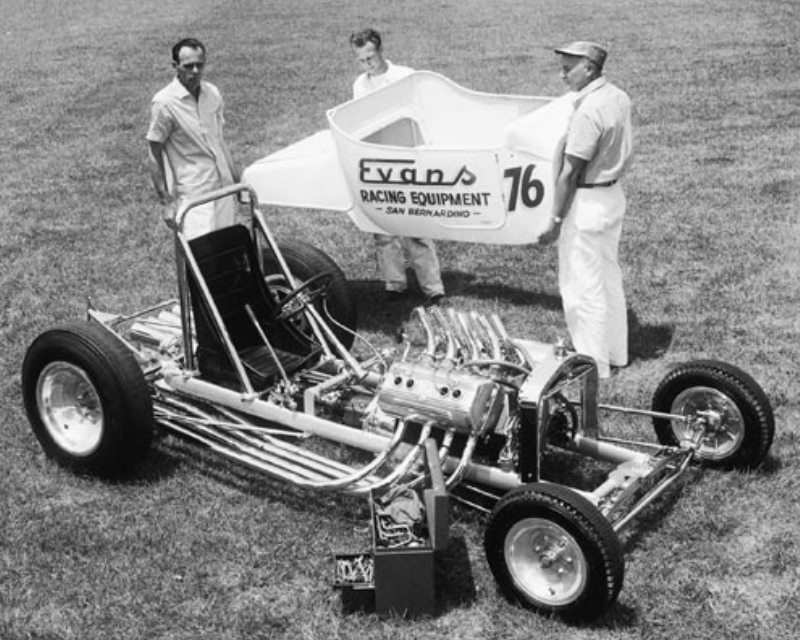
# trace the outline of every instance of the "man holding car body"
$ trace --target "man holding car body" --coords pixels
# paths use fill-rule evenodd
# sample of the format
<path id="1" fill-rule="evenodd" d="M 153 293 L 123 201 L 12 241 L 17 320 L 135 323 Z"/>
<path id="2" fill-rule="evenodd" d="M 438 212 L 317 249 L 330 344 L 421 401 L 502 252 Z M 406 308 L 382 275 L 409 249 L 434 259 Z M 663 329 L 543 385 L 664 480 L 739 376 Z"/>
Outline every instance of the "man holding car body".
<path id="1" fill-rule="evenodd" d="M 444 299 L 444 287 L 441 279 L 439 262 L 433 241 L 425 238 L 412 238 L 381 234 L 374 234 L 379 267 L 384 280 L 387 299 L 394 300 L 405 298 L 408 294 L 406 271 L 406 254 L 425 298 L 426 305 L 434 305 L 442 303 Z M 394 64 L 384 58 L 380 33 L 372 29 L 367 29 L 350 35 L 350 43 L 357 60 L 364 71 L 355 81 L 353 87 L 353 97 L 357 98 L 397 81 L 413 73 L 411 68 Z"/>
<path id="2" fill-rule="evenodd" d="M 538 240 L 542 245 L 558 240 L 559 283 L 568 329 L 576 351 L 592 356 L 596 360 L 600 378 L 609 377 L 611 366 L 624 367 L 628 362 L 628 333 L 626 304 L 617 252 L 627 202 L 619 181 L 629 164 L 633 147 L 630 100 L 625 92 L 608 82 L 602 72 L 607 53 L 601 45 L 580 41 L 555 50 L 560 58 L 562 78 L 573 93 L 575 109 L 569 122 L 562 166 L 556 181 L 553 212 L 549 228 Z"/>

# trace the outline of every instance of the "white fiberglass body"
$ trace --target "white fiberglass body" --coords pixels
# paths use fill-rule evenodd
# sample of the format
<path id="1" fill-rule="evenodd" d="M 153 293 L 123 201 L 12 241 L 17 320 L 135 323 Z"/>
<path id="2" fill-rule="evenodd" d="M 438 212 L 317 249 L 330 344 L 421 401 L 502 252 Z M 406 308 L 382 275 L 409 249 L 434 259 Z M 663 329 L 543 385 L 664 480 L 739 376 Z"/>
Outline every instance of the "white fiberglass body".
<path id="1" fill-rule="evenodd" d="M 255 162 L 244 171 L 243 181 L 252 186 L 262 204 L 343 211 L 364 231 L 447 240 L 500 244 L 532 244 L 547 226 L 552 207 L 553 187 L 572 103 L 569 95 L 557 98 L 498 95 L 470 91 L 435 73 L 420 70 L 391 85 L 328 110 L 328 128 Z"/>

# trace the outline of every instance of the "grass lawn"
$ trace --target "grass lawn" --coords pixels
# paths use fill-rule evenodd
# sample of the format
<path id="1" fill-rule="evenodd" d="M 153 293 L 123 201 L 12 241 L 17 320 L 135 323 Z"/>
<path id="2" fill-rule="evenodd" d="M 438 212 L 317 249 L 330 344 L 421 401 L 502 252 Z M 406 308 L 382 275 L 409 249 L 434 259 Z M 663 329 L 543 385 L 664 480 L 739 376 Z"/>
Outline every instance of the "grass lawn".
<path id="1" fill-rule="evenodd" d="M 580 640 L 703 638 L 794 639 L 800 626 L 799 438 L 800 286 L 798 34 L 800 5 L 788 0 L 672 0 L 368 2 L 364 0 L 114 0 L 1 0 L 0 113 L 0 518 L 0 638 L 9 640 L 263 638 L 575 638 Z M 593 626 L 575 627 L 532 615 L 507 603 L 497 592 L 482 551 L 483 518 L 456 507 L 449 562 L 435 617 L 416 621 L 344 614 L 330 584 L 333 552 L 365 549 L 363 502 L 308 493 L 224 465 L 170 438 L 160 439 L 135 478 L 116 484 L 70 475 L 45 459 L 22 412 L 19 373 L 26 346 L 52 324 L 84 315 L 87 295 L 101 309 L 129 313 L 175 295 L 172 243 L 148 181 L 144 138 L 151 96 L 172 78 L 168 49 L 181 37 L 194 34 L 209 46 L 208 76 L 225 94 L 228 141 L 243 166 L 325 126 L 324 110 L 347 99 L 356 69 L 346 42 L 351 30 L 372 25 L 384 32 L 388 57 L 398 63 L 438 71 L 470 89 L 545 96 L 563 93 L 552 48 L 575 39 L 599 39 L 611 47 L 606 73 L 633 97 L 637 161 L 624 183 L 630 206 L 621 249 L 630 312 L 632 364 L 602 387 L 604 402 L 643 407 L 669 364 L 697 357 L 715 357 L 741 366 L 759 381 L 774 404 L 778 432 L 765 468 L 753 473 L 695 472 L 678 492 L 649 511 L 624 539 L 627 576 L 617 605 Z M 439 243 L 445 285 L 456 306 L 499 312 L 513 335 L 552 340 L 566 334 L 556 284 L 555 249 Z M 387 342 L 402 317 L 385 309 L 370 241 L 340 214 L 279 209 L 267 212 L 278 236 L 308 238 L 340 263 L 359 295 L 362 329 L 371 340 Z"/>

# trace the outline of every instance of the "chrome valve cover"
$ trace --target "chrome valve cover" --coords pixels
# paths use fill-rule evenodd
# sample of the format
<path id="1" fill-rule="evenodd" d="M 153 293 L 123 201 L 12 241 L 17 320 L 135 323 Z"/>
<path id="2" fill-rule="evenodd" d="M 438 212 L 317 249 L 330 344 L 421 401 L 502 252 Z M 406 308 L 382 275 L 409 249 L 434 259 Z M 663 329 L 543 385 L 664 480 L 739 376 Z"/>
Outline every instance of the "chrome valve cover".
<path id="1" fill-rule="evenodd" d="M 502 402 L 499 385 L 489 378 L 460 369 L 421 362 L 400 361 L 393 364 L 385 374 L 378 391 L 378 405 L 385 413 L 400 417 L 407 417 L 413 414 L 445 423 L 462 431 L 471 432 L 479 428 L 482 432 L 492 427 L 492 417 L 496 418 Z"/>

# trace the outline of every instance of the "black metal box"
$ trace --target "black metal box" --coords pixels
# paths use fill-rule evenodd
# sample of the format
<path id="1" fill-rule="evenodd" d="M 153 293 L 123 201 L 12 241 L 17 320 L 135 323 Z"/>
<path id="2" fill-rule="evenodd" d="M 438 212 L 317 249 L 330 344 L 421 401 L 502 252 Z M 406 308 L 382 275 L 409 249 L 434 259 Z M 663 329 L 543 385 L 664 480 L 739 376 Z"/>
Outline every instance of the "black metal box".
<path id="1" fill-rule="evenodd" d="M 425 509 L 425 536 L 411 543 L 388 547 L 380 544 L 376 532 L 375 497 L 371 496 L 372 554 L 339 554 L 334 557 L 336 567 L 333 586 L 342 590 L 342 601 L 346 610 L 373 608 L 381 616 L 417 616 L 434 614 L 436 598 L 435 587 L 436 552 L 446 548 L 449 540 L 449 503 L 435 441 L 431 439 L 425 445 L 427 466 L 426 487 L 421 494 Z"/>

